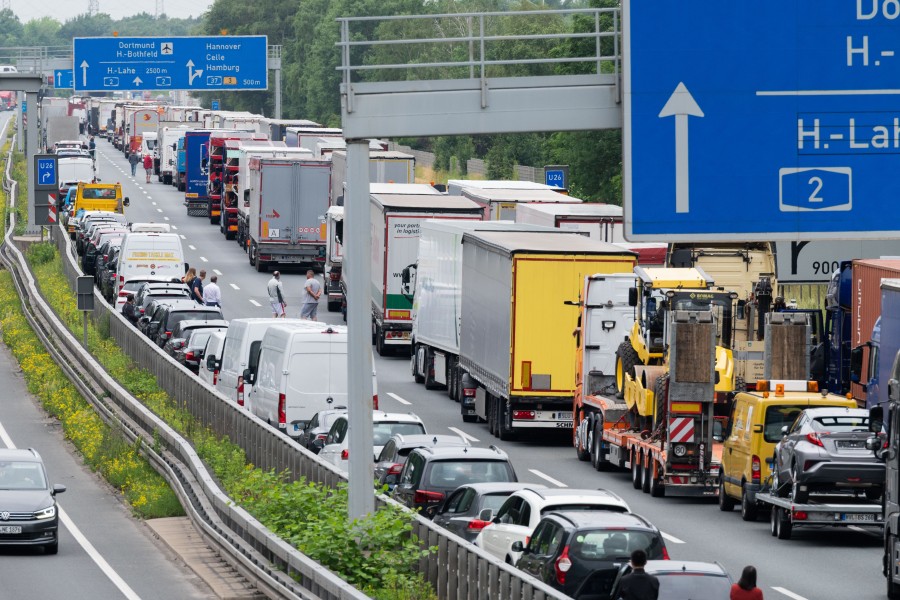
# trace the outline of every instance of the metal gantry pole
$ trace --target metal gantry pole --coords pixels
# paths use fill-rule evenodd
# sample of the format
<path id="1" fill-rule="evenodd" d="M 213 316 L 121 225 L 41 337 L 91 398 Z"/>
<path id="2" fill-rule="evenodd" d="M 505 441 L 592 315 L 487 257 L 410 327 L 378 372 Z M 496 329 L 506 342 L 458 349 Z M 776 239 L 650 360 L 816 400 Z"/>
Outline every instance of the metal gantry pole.
<path id="1" fill-rule="evenodd" d="M 28 184 L 27 189 L 27 217 L 26 232 L 31 235 L 35 234 L 38 230 L 35 223 L 34 161 L 31 156 L 39 151 L 38 128 L 38 108 L 37 93 L 26 92 L 25 96 L 27 105 L 28 119 L 26 130 L 26 163 Z"/>
<path id="2" fill-rule="evenodd" d="M 370 291 L 371 269 L 370 253 L 371 243 L 369 185 L 369 142 L 365 140 L 347 140 L 347 187 L 345 191 L 345 238 L 344 271 L 347 287 L 348 357 L 349 481 L 348 515 L 350 519 L 362 518 L 374 511 L 374 494 L 372 468 L 373 454 L 373 368 L 371 334 L 371 302 Z"/>

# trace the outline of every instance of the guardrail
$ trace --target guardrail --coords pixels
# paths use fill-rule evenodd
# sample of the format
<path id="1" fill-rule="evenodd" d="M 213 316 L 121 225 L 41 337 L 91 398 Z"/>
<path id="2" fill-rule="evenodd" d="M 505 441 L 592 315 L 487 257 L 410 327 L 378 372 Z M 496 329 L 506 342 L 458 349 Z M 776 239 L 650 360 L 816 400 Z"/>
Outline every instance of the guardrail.
<path id="1" fill-rule="evenodd" d="M 110 335 L 137 366 L 153 373 L 159 385 L 203 426 L 241 446 L 250 462 L 262 468 L 288 472 L 295 479 L 301 477 L 333 487 L 346 480 L 346 475 L 318 458 L 292 440 L 241 409 L 167 355 L 148 339 L 140 334 L 95 290 L 95 310 L 90 317 L 101 328 L 108 328 Z M 438 547 L 437 557 L 423 557 L 417 568 L 435 588 L 441 600 L 539 600 L 568 598 L 562 593 L 500 561 L 418 515 L 413 524 L 413 531 L 426 547 Z M 346 599 L 366 597 L 285 543 L 263 527 L 222 493 L 187 442 L 173 432 L 166 435 L 164 446 L 187 465 L 190 472 L 200 483 L 211 513 L 220 518 L 224 529 L 234 531 L 237 539 L 274 566 L 266 575 L 273 578 L 282 572 L 301 576 L 303 584 L 323 598 Z M 155 416 L 118 386 L 84 350 L 39 296 L 29 272 L 30 287 L 26 291 L 65 333 L 66 344 L 84 370 L 101 372 L 114 402 L 127 404 L 129 414 L 148 431 L 162 430 Z M 74 290 L 75 279 L 81 275 L 68 234 L 60 227 L 52 227 L 51 236 L 60 253 L 65 274 Z M 18 250 L 14 249 L 22 270 L 28 268 Z M 379 506 L 395 501 L 380 495 L 377 500 Z"/>

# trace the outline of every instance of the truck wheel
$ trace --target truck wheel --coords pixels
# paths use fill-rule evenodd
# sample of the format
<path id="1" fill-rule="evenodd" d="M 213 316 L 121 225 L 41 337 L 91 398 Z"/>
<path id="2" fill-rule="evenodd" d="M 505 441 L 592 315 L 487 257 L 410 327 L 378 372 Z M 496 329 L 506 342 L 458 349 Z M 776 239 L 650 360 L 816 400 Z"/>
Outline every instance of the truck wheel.
<path id="1" fill-rule="evenodd" d="M 487 417 L 489 432 L 493 436 L 497 437 L 497 403 L 494 397 L 490 394 L 486 392 L 485 394 L 486 398 L 485 400 L 487 407 Z"/>
<path id="2" fill-rule="evenodd" d="M 662 375 L 657 378 L 654 388 L 654 392 L 656 407 L 655 422 L 660 423 L 667 413 L 668 402 L 667 404 L 668 380 L 668 375 Z"/>
<path id="3" fill-rule="evenodd" d="M 798 468 L 795 462 L 791 469 L 792 480 L 791 495 L 792 501 L 797 504 L 802 504 L 808 502 L 808 490 L 804 491 L 800 490 L 800 485 L 798 481 Z"/>
<path id="4" fill-rule="evenodd" d="M 736 503 L 731 497 L 726 494 L 724 483 L 724 478 L 720 475 L 719 479 L 718 502 L 719 510 L 725 512 L 731 512 L 734 508 Z"/>
<path id="5" fill-rule="evenodd" d="M 773 455 L 772 466 L 772 491 L 775 496 L 780 497 L 785 497 L 784 489 L 785 487 L 784 483 L 780 481 L 778 464 L 776 455 Z"/>
<path id="6" fill-rule="evenodd" d="M 460 376 L 458 364 L 458 359 L 454 357 L 450 359 L 449 376 L 448 397 L 457 402 L 459 402 L 461 396 L 459 390 L 460 380 Z"/>
<path id="7" fill-rule="evenodd" d="M 634 451 L 631 456 L 631 464 L 632 484 L 634 489 L 641 489 L 642 477 L 640 458 Z"/>
<path id="8" fill-rule="evenodd" d="M 754 522 L 757 520 L 758 512 L 758 508 L 755 501 L 751 501 L 749 493 L 747 492 L 746 485 L 742 485 L 741 506 L 741 516 L 744 521 L 750 522 Z"/>
<path id="9" fill-rule="evenodd" d="M 420 345 L 416 345 L 412 354 L 411 359 L 411 369 L 414 380 L 416 383 L 421 384 L 425 382 L 425 378 L 420 374 L 418 370 L 418 366 L 420 355 L 422 348 Z"/>
<path id="10" fill-rule="evenodd" d="M 263 273 L 268 271 L 268 262 L 261 260 L 257 255 L 255 262 L 255 267 L 257 272 Z"/>
<path id="11" fill-rule="evenodd" d="M 511 415 L 504 399 L 500 398 L 498 400 L 498 436 L 501 441 L 509 441 L 515 438 L 515 432 L 511 425 Z"/>
<path id="12" fill-rule="evenodd" d="M 654 460 L 652 457 L 648 457 L 648 463 L 642 465 L 642 479 L 641 490 L 645 493 L 649 493 L 651 486 L 651 481 L 653 477 L 654 465 Z"/>
<path id="13" fill-rule="evenodd" d="M 424 357 L 425 359 L 423 363 L 424 369 L 424 387 L 428 390 L 432 390 L 441 389 L 443 386 L 436 381 L 433 374 L 434 368 L 434 354 L 426 349 L 424 353 Z"/>
<path id="14" fill-rule="evenodd" d="M 665 486 L 662 477 L 656 476 L 651 479 L 650 484 L 650 490 L 649 492 L 652 497 L 663 497 L 665 494 Z"/>
<path id="15" fill-rule="evenodd" d="M 629 340 L 621 343 L 616 353 L 616 384 L 617 394 L 620 399 L 624 396 L 625 375 L 629 375 L 634 377 L 634 366 L 639 362 L 639 358 Z"/>
<path id="16" fill-rule="evenodd" d="M 772 505 L 770 512 L 770 533 L 772 537 L 777 537 L 778 529 L 778 518 L 777 513 L 778 507 Z"/>
<path id="17" fill-rule="evenodd" d="M 583 416 L 577 428 L 574 443 L 577 457 L 579 461 L 587 461 L 591 459 L 591 454 L 593 431 L 593 417 L 589 415 Z"/>
<path id="18" fill-rule="evenodd" d="M 779 507 L 773 507 L 773 513 L 776 513 L 775 519 L 777 519 L 776 524 L 777 531 L 775 536 L 779 539 L 784 540 L 788 540 L 791 538 L 792 530 L 792 523 L 790 519 L 790 514 L 785 510 Z"/>
<path id="19" fill-rule="evenodd" d="M 593 421 L 593 428 L 591 449 L 591 453 L 590 457 L 592 466 L 598 471 L 604 470 L 609 463 L 603 455 L 603 441 L 604 419 L 603 415 L 597 415 Z"/>
<path id="20" fill-rule="evenodd" d="M 386 351 L 384 335 L 382 328 L 376 325 L 375 340 L 375 348 L 377 353 L 381 356 L 385 356 Z"/>

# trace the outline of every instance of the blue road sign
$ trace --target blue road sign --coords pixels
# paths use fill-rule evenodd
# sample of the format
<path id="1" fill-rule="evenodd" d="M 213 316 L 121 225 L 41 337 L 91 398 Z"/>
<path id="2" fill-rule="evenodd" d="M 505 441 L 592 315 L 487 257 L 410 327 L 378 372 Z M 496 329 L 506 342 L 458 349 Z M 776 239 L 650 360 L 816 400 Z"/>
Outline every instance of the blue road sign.
<path id="1" fill-rule="evenodd" d="M 545 184 L 549 186 L 564 188 L 566 187 L 565 180 L 565 172 L 562 170 L 552 169 L 554 170 L 545 170 Z"/>
<path id="2" fill-rule="evenodd" d="M 900 48 L 896 36 L 900 5 L 896 0 L 730 0 L 684 0 L 677 2 L 623 1 L 624 49 L 624 198 L 627 238 L 636 241 L 896 238 L 900 232 L 900 178 L 895 176 L 900 149 Z"/>
<path id="3" fill-rule="evenodd" d="M 76 91 L 156 90 L 254 90 L 267 89 L 267 36 L 232 36 L 174 37 L 138 37 L 132 38 L 114 37 L 74 38 L 74 82 Z"/>
<path id="4" fill-rule="evenodd" d="M 54 70 L 53 87 L 56 89 L 74 89 L 74 71 L 71 69 L 66 69 L 64 70 Z"/>
<path id="5" fill-rule="evenodd" d="M 57 178 L 57 157 L 39 156 L 36 159 L 36 171 L 35 175 L 36 181 L 36 185 L 40 187 L 55 187 L 58 185 Z"/>
<path id="6" fill-rule="evenodd" d="M 211 103 L 211 110 L 219 110 L 220 105 L 220 101 L 218 100 L 212 100 Z"/>

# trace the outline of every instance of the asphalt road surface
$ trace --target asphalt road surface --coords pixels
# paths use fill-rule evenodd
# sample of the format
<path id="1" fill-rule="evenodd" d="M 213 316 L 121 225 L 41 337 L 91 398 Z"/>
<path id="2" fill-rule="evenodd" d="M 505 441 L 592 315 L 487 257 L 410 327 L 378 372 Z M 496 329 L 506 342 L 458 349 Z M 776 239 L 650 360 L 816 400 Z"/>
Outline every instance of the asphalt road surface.
<path id="1" fill-rule="evenodd" d="M 816 600 L 872 600 L 885 598 L 885 584 L 881 572 L 881 535 L 860 530 L 795 530 L 791 540 L 783 541 L 770 536 L 768 520 L 762 516 L 757 523 L 743 523 L 737 510 L 730 514 L 719 512 L 715 501 L 673 498 L 653 498 L 632 488 L 629 472 L 596 472 L 586 463 L 578 461 L 568 439 L 560 436 L 528 442 L 510 442 L 499 444 L 511 457 L 520 480 L 554 487 L 605 488 L 621 495 L 635 512 L 647 517 L 664 532 L 672 559 L 721 562 L 736 581 L 743 567 L 750 564 L 757 566 L 760 583 L 767 599 Z M 248 264 L 246 253 L 233 241 L 228 241 L 207 219 L 186 216 L 182 193 L 155 180 L 146 185 L 142 169 L 134 180 L 124 156 L 104 140 L 97 143 L 104 181 L 121 181 L 132 205 L 125 211 L 132 222 L 167 222 L 181 235 L 189 264 L 218 274 L 226 318 L 271 316 L 265 286 L 271 275 L 257 272 Z M 416 412 L 425 422 L 430 433 L 462 433 L 477 447 L 497 443 L 483 424 L 462 424 L 458 405 L 440 391 L 427 391 L 412 381 L 408 358 L 376 356 L 380 408 L 396 412 Z M 282 271 L 289 317 L 297 317 L 305 273 Z M 328 313 L 323 299 L 318 319 L 337 324 L 342 323 L 339 313 Z"/>

